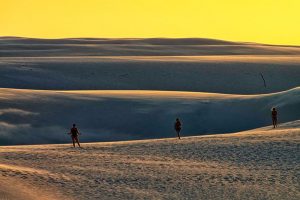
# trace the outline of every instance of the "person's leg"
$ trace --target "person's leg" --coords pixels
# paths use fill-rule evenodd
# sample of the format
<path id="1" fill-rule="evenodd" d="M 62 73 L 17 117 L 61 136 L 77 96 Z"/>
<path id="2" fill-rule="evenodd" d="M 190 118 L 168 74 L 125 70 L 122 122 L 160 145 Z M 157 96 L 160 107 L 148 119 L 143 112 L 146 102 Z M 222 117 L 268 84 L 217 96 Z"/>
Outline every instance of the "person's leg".
<path id="1" fill-rule="evenodd" d="M 180 140 L 180 130 L 177 130 L 177 135 Z"/>
<path id="2" fill-rule="evenodd" d="M 273 128 L 275 128 L 275 119 L 273 117 L 272 120 Z"/>
<path id="3" fill-rule="evenodd" d="M 277 127 L 277 118 L 275 118 L 275 127 Z"/>
<path id="4" fill-rule="evenodd" d="M 73 146 L 75 149 L 75 141 L 74 137 L 72 137 Z"/>
<path id="5" fill-rule="evenodd" d="M 81 147 L 79 141 L 78 137 L 75 138 L 75 139 L 79 147 Z"/>

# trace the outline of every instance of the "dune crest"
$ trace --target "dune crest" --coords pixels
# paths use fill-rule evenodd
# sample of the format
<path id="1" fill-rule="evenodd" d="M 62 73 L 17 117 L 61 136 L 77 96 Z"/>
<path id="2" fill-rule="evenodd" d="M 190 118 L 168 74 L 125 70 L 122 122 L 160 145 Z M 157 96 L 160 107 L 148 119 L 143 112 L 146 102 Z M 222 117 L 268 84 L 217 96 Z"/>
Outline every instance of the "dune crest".
<path id="1" fill-rule="evenodd" d="M 144 39 L 132 38 L 125 39 L 90 38 L 77 38 L 55 39 L 17 38 L 19 37 L 2 37 L 0 40 L 0 57 L 38 57 L 85 56 L 172 56 L 219 55 L 300 55 L 300 48 L 297 46 L 269 45 L 252 43 L 238 42 L 233 42 L 213 39 L 199 38 L 148 38 Z"/>

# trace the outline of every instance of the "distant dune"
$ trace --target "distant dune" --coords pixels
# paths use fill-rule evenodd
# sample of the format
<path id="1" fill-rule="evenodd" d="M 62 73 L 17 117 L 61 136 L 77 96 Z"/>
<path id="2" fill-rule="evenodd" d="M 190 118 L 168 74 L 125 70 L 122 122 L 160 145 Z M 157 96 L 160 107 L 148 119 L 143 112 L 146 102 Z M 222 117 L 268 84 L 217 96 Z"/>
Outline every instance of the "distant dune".
<path id="1" fill-rule="evenodd" d="M 10 37 L 1 37 L 0 42 L 0 88 L 39 89 L 48 90 L 142 90 L 187 91 L 224 93 L 233 94 L 259 94 L 283 91 L 300 86 L 300 47 L 294 46 L 279 46 L 249 43 L 242 43 L 200 38 L 170 39 L 166 38 L 132 39 L 79 38 L 67 39 L 41 39 Z M 261 74 L 267 83 L 265 87 Z"/>
<path id="2" fill-rule="evenodd" d="M 232 134 L 195 137 L 186 137 L 181 140 L 175 139 L 145 140 L 137 141 L 102 143 L 93 143 L 83 144 L 84 149 L 72 148 L 70 144 L 65 145 L 0 146 L 0 198 L 20 200 L 39 200 L 72 199 L 76 200 L 97 199 L 203 199 L 223 200 L 227 199 L 234 200 L 249 199 L 296 200 L 300 199 L 299 181 L 300 121 L 294 121 L 281 125 L 276 131 L 270 127 L 244 132 Z"/>
<path id="3" fill-rule="evenodd" d="M 214 39 L 198 38 L 181 38 L 177 39 L 165 38 L 144 38 L 146 39 L 140 38 L 118 38 L 114 39 L 104 38 L 76 38 L 54 39 L 39 39 L 33 38 L 11 37 L 0 37 L 0 41 L 4 43 L 13 44 L 48 44 L 46 43 L 53 44 L 117 44 L 136 45 L 140 44 L 141 45 L 194 45 L 238 45 L 239 43 L 232 42 L 221 40 Z"/>
<path id="4" fill-rule="evenodd" d="M 173 39 L 163 38 L 139 39 L 107 39 L 85 38 L 63 39 L 34 39 L 26 38 L 2 37 L 0 40 L 0 57 L 50 57 L 77 56 L 188 56 L 211 55 L 300 55 L 300 48 L 296 46 L 280 46 L 249 43 L 245 43 L 231 42 L 219 40 L 196 38 Z"/>
<path id="5" fill-rule="evenodd" d="M 183 56 L 179 57 L 165 56 L 142 56 L 84 57 L 72 56 L 70 57 L 0 57 L 0 88 L 14 88 L 52 90 L 152 90 L 190 91 L 222 93 L 237 94 L 252 94 L 278 92 L 300 86 L 300 57 L 296 56 Z M 265 88 L 261 74 L 263 74 L 266 84 Z"/>

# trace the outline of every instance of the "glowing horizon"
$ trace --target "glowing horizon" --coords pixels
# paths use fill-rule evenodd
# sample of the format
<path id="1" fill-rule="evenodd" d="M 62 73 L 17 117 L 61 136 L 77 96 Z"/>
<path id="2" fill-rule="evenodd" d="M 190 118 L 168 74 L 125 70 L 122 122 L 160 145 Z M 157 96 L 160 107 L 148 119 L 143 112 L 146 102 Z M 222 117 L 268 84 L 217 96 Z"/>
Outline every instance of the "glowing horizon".
<path id="1" fill-rule="evenodd" d="M 284 1 L 274 0 L 227 0 L 226 2 L 222 0 L 187 0 L 183 1 L 177 0 L 154 0 L 150 1 L 144 0 L 88 0 L 84 1 L 76 0 L 54 0 L 50 1 L 30 0 L 0 0 L 0 36 L 11 36 L 37 38 L 78 38 L 82 37 L 99 38 L 210 38 L 233 41 L 255 42 L 259 43 L 276 44 L 300 45 L 300 27 L 297 25 L 300 24 L 300 1 L 296 0 L 288 0 Z"/>

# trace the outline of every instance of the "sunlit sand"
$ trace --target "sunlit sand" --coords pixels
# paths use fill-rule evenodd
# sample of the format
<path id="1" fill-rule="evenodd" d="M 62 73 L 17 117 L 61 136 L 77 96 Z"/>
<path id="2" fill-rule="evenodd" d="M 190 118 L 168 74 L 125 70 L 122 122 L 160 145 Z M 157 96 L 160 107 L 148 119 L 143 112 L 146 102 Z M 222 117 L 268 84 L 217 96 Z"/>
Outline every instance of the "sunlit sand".
<path id="1" fill-rule="evenodd" d="M 185 137 L 181 140 L 175 139 L 146 140 L 138 141 L 100 143 L 90 143 L 82 144 L 83 149 L 73 148 L 71 144 L 59 145 L 13 146 L 0 147 L 0 176 L 1 184 L 9 189 L 0 192 L 6 196 L 13 195 L 13 191 L 18 190 L 18 194 L 14 194 L 15 199 L 151 199 L 262 199 L 266 198 L 273 199 L 296 199 L 300 198 L 298 177 L 299 165 L 300 123 L 296 122 L 288 124 L 277 130 L 268 127 L 261 129 L 233 134 L 205 136 L 201 137 Z M 31 195 L 26 194 L 28 187 L 32 191 Z M 10 183 L 17 180 L 18 184 L 10 185 Z"/>

